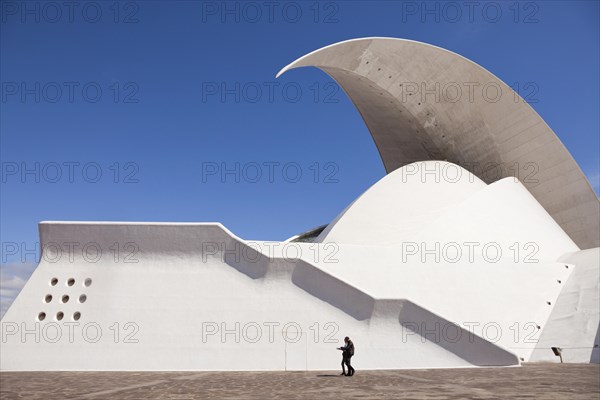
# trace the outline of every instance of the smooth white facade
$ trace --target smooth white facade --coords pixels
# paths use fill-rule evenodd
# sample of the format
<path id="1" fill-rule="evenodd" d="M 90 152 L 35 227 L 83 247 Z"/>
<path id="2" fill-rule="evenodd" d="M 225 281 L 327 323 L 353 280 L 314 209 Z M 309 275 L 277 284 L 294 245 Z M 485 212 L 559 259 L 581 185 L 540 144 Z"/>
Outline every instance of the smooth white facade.
<path id="1" fill-rule="evenodd" d="M 564 287 L 578 268 L 585 268 L 587 278 L 598 279 L 598 271 L 518 182 L 511 178 L 487 186 L 463 169 L 464 179 L 453 183 L 463 195 L 436 205 L 431 200 L 432 191 L 446 190 L 435 178 L 422 180 L 406 173 L 414 168 L 432 168 L 432 161 L 404 167 L 383 178 L 345 211 L 319 243 L 279 243 L 241 241 L 219 224 L 89 223 L 41 222 L 40 233 L 44 250 L 42 261 L 3 319 L 2 370 L 319 370 L 336 369 L 340 358 L 334 350 L 344 336 L 350 335 L 358 346 L 354 364 L 364 369 L 508 366 L 531 360 L 534 350 L 548 358 L 549 347 L 572 343 L 586 348 L 569 361 L 590 361 L 599 311 L 589 303 L 585 315 L 576 310 L 567 311 L 570 317 L 592 328 L 575 334 L 551 321 L 554 305 L 565 301 Z M 394 239 L 380 244 L 372 234 L 406 214 L 406 209 L 430 213 L 424 224 L 409 224 L 403 232 L 387 232 Z M 537 241 L 539 248 L 514 259 L 513 240 Z M 547 326 L 555 332 L 545 345 L 535 346 Z M 510 205 L 518 201 L 523 211 L 510 220 Z M 353 233 L 347 238 L 364 237 L 364 244 L 346 242 L 343 234 Z M 556 253 L 570 253 L 568 260 L 558 261 Z M 75 237 L 78 244 L 89 244 L 70 250 Z M 522 231 L 511 237 L 508 226 Z M 37 321 L 40 311 L 46 314 L 44 321 Z M 490 254 L 481 251 L 492 242 Z M 526 225 L 542 227 L 537 233 Z M 328 239 L 340 230 L 335 242 Z M 406 207 L 392 207 L 395 201 Z M 519 225 L 519 216 L 528 219 Z M 465 246 L 462 241 L 479 243 Z M 58 312 L 65 316 L 57 322 Z"/>

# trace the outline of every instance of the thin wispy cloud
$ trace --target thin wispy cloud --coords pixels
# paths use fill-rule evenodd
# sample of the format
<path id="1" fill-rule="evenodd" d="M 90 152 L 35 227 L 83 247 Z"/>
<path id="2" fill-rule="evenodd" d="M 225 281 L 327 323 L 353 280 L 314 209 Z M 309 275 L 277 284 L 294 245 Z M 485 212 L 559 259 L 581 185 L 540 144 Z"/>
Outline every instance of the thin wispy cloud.
<path id="1" fill-rule="evenodd" d="M 29 263 L 15 263 L 11 264 L 0 265 L 0 319 L 3 317 L 13 302 L 27 282 L 29 278 L 37 266 Z"/>

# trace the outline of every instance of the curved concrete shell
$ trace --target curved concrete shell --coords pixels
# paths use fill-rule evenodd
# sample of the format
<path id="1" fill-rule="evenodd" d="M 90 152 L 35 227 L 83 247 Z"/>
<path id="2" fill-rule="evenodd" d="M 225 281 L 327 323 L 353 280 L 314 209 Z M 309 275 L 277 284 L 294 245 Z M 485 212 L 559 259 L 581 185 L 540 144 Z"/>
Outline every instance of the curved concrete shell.
<path id="1" fill-rule="evenodd" d="M 321 233 L 316 242 L 345 244 L 358 246 L 391 247 L 401 250 L 409 243 L 427 243 L 434 247 L 436 243 L 493 243 L 507 250 L 515 243 L 535 242 L 536 259 L 555 261 L 565 254 L 579 251 L 576 245 L 519 181 L 512 178 L 506 178 L 487 185 L 467 171 L 453 164 L 441 161 L 426 161 L 407 165 L 387 175 L 360 196 Z M 418 171 L 428 171 L 427 175 Z"/>
<path id="2" fill-rule="evenodd" d="M 306 66 L 318 67 L 335 79 L 354 103 L 370 131 L 388 173 L 413 162 L 427 160 L 444 160 L 460 165 L 488 183 L 510 176 L 516 176 L 580 248 L 584 249 L 600 246 L 600 204 L 598 198 L 575 161 L 548 125 L 518 94 L 491 73 L 475 63 L 455 53 L 430 45 L 413 41 L 389 38 L 365 38 L 341 42 L 315 51 L 299 59 L 282 69 L 277 76 L 290 69 Z"/>

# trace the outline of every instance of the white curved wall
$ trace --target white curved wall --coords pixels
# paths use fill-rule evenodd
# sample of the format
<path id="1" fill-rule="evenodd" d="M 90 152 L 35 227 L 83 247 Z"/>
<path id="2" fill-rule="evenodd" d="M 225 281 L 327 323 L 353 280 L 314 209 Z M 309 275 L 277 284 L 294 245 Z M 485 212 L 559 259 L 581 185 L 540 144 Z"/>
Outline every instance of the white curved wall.
<path id="1" fill-rule="evenodd" d="M 424 161 L 410 164 L 391 172 L 370 188 L 337 217 L 319 237 L 319 242 L 332 242 L 343 244 L 401 247 L 406 242 L 428 243 L 430 248 L 436 243 L 467 242 L 498 244 L 507 254 L 515 244 L 523 251 L 533 254 L 537 260 L 554 261 L 564 253 L 579 250 L 577 246 L 527 190 L 516 178 L 507 178 L 487 185 L 468 171 L 456 165 L 441 161 Z"/>
<path id="2" fill-rule="evenodd" d="M 381 179 L 358 198 L 332 222 L 318 238 L 319 242 L 330 242 L 369 245 L 395 245 L 424 229 L 435 219 L 486 186 L 480 179 L 456 165 L 441 161 L 425 161 L 411 164 L 392 172 Z"/>

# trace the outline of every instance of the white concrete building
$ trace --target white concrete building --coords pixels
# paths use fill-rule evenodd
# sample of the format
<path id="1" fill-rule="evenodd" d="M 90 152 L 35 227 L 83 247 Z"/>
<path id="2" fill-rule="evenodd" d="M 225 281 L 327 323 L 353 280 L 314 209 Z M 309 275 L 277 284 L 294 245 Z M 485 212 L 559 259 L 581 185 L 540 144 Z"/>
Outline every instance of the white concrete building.
<path id="1" fill-rule="evenodd" d="M 353 361 L 357 369 L 434 368 L 519 365 L 521 361 L 558 361 L 551 348 L 561 348 L 564 362 L 599 362 L 599 210 L 600 204 L 584 175 L 556 136 L 534 110 L 489 72 L 456 54 L 423 43 L 387 38 L 367 38 L 339 43 L 311 53 L 283 69 L 314 65 L 331 75 L 346 91 L 363 117 L 377 145 L 388 174 L 345 209 L 327 226 L 282 242 L 259 242 L 240 239 L 218 223 L 41 222 L 42 257 L 39 265 L 3 319 L 0 367 L 5 370 L 320 370 L 339 368 L 340 356 L 335 349 L 349 335 L 357 347 Z M 465 85 L 500 88 L 500 98 L 448 97 L 448 90 Z M 429 88 L 446 87 L 438 99 Z M 490 165 L 503 173 L 489 176 Z"/>

